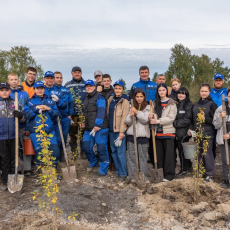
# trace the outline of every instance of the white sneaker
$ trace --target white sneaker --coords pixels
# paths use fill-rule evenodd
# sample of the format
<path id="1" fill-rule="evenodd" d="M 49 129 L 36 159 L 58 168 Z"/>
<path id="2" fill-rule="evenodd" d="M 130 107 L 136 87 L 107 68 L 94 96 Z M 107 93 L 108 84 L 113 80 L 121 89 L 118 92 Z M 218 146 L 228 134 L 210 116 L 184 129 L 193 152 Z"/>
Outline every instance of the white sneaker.
<path id="1" fill-rule="evenodd" d="M 213 179 L 209 176 L 208 176 L 202 181 L 205 182 L 213 182 Z"/>
<path id="2" fill-rule="evenodd" d="M 167 182 L 170 181 L 164 178 L 163 181 L 163 182 Z"/>

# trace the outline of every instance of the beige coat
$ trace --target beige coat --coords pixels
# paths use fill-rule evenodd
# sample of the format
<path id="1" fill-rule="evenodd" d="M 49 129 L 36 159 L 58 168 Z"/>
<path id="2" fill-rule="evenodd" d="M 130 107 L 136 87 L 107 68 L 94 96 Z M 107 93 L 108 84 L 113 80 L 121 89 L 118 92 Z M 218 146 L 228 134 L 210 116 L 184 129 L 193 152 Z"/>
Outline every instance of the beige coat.
<path id="1" fill-rule="evenodd" d="M 117 104 L 114 110 L 114 115 L 113 126 L 114 132 L 125 132 L 127 129 L 127 125 L 125 123 L 125 119 L 127 116 L 129 112 L 129 103 L 127 99 L 122 98 Z M 113 96 L 112 96 L 108 99 L 107 112 L 109 118 L 109 108 L 110 104 L 113 99 Z"/>
<path id="2" fill-rule="evenodd" d="M 213 124 L 217 130 L 217 134 L 216 139 L 217 144 L 222 145 L 224 144 L 223 133 L 223 119 L 219 116 L 222 111 L 222 106 L 223 105 L 219 106 L 215 112 L 213 119 Z"/>
<path id="3" fill-rule="evenodd" d="M 177 102 L 170 98 L 168 103 L 165 109 L 162 113 L 162 114 L 161 118 L 158 119 L 157 115 L 154 110 L 154 118 L 157 119 L 157 123 L 163 126 L 163 132 L 164 134 L 171 133 L 175 133 L 176 131 L 173 125 L 173 123 L 176 117 L 177 113 L 177 105 L 176 107 Z M 153 101 L 153 105 L 155 108 L 155 104 Z"/>

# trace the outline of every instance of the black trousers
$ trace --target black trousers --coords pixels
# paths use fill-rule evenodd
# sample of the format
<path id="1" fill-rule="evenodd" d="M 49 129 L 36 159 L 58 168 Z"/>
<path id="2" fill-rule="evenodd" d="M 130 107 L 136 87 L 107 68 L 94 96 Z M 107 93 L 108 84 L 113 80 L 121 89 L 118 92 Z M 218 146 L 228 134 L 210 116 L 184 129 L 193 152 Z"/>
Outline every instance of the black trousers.
<path id="1" fill-rule="evenodd" d="M 174 139 L 162 139 L 156 138 L 156 144 L 157 160 L 157 164 L 158 168 L 163 168 L 164 176 L 165 179 L 169 180 L 173 180 L 175 177 L 175 163 L 174 144 Z"/>
<path id="2" fill-rule="evenodd" d="M 175 140 L 175 149 L 178 148 L 179 155 L 181 167 L 181 170 L 186 171 L 188 171 L 190 167 L 190 161 L 189 159 L 185 159 L 184 157 L 184 153 L 182 143 L 181 145 L 181 140 Z"/>
<path id="3" fill-rule="evenodd" d="M 14 174 L 15 172 L 15 139 L 10 139 L 6 140 L 0 140 L 0 162 L 2 174 L 2 180 L 3 184 L 6 184 L 8 179 L 8 174 Z"/>

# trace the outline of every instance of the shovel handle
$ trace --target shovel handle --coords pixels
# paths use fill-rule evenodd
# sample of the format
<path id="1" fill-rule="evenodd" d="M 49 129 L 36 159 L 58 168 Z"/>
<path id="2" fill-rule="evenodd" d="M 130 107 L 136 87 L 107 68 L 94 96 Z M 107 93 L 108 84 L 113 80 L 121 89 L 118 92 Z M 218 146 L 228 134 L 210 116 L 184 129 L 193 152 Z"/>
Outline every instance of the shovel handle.
<path id="1" fill-rule="evenodd" d="M 155 137 L 155 135 L 154 126 L 152 125 L 151 129 L 152 135 L 153 146 L 154 160 L 154 164 L 156 172 L 158 170 L 157 163 L 156 146 Z M 152 115 L 153 113 L 153 103 L 151 99 L 150 101 L 150 111 Z"/>
<path id="2" fill-rule="evenodd" d="M 66 162 L 68 169 L 69 169 L 68 157 L 67 154 L 64 140 L 63 135 L 62 129 L 59 116 L 57 118 L 59 130 L 61 138 L 63 149 Z"/>
<path id="3" fill-rule="evenodd" d="M 138 152 L 137 147 L 136 132 L 136 121 L 135 116 L 132 116 L 133 128 L 134 144 L 135 150 L 136 166 L 136 170 L 138 174 L 139 172 L 139 165 Z M 133 99 L 131 99 L 131 106 L 133 106 Z"/>
<path id="4" fill-rule="evenodd" d="M 19 132 L 19 128 L 18 119 L 19 118 L 15 117 L 15 174 L 19 173 L 17 172 L 18 164 L 18 154 L 19 148 L 18 150 L 19 142 L 19 138 L 18 136 Z M 18 94 L 19 93 L 15 92 L 15 110 L 18 110 Z"/>
<path id="5" fill-rule="evenodd" d="M 226 156 L 227 166 L 229 166 L 229 153 L 228 144 L 228 140 L 224 140 L 225 144 L 225 148 Z M 226 117 L 222 118 L 223 120 L 223 134 L 225 135 L 227 133 L 226 124 Z M 222 94 L 222 111 L 226 111 L 225 100 L 225 96 L 226 95 Z"/>

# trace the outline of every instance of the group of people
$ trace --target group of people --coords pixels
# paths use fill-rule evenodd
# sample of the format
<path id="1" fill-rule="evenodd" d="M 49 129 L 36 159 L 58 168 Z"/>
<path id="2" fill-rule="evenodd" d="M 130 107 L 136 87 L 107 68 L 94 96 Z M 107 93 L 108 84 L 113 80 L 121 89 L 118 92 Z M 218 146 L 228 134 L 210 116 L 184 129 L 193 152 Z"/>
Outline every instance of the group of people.
<path id="1" fill-rule="evenodd" d="M 44 76 L 44 81 L 36 81 L 37 70 L 30 66 L 26 72 L 26 80 L 20 86 L 18 76 L 13 73 L 9 74 L 8 81 L 0 83 L 0 168 L 2 172 L 2 183 L 1 190 L 6 190 L 8 174 L 14 173 L 15 151 L 15 135 L 19 135 L 20 143 L 24 149 L 24 139 L 31 139 L 35 153 L 35 165 L 40 167 L 41 163 L 38 157 L 41 150 L 41 142 L 36 132 L 36 128 L 41 124 L 40 114 L 46 117 L 45 126 L 45 132 L 53 134 L 50 140 L 50 149 L 54 158 L 53 167 L 57 168 L 58 162 L 65 161 L 58 123 L 58 116 L 60 120 L 65 144 L 69 133 L 70 139 L 71 152 L 75 152 L 78 144 L 78 136 L 83 134 L 81 145 L 82 149 L 81 156 L 86 156 L 89 162 L 88 168 L 99 167 L 96 177 L 104 177 L 107 173 L 112 160 L 115 167 L 115 174 L 121 181 L 125 181 L 127 176 L 134 181 L 133 175 L 136 170 L 135 151 L 135 142 L 137 146 L 140 170 L 144 174 L 149 183 L 148 166 L 148 159 L 154 164 L 151 128 L 154 127 L 156 140 L 157 168 L 163 168 L 165 182 L 170 181 L 177 177 L 185 176 L 192 168 L 191 160 L 185 159 L 181 141 L 189 141 L 192 132 L 197 130 L 197 118 L 201 107 L 205 113 L 203 126 L 204 135 L 208 136 L 208 147 L 203 159 L 206 174 L 203 181 L 210 182 L 214 174 L 216 150 L 216 143 L 220 145 L 222 157 L 224 182 L 221 186 L 225 188 L 229 187 L 228 172 L 224 143 L 224 139 L 230 139 L 230 91 L 223 87 L 224 80 L 223 75 L 219 73 L 215 74 L 213 81 L 215 87 L 211 89 L 210 85 L 205 83 L 200 86 L 200 100 L 194 104 L 190 100 L 188 90 L 180 84 L 180 80 L 174 77 L 171 81 L 171 86 L 166 85 L 166 77 L 162 74 L 157 77 L 156 82 L 152 82 L 149 77 L 150 72 L 148 66 L 141 66 L 139 70 L 140 80 L 132 85 L 129 95 L 125 94 L 123 81 L 119 80 L 112 85 L 112 80 L 110 74 L 104 74 L 98 70 L 94 73 L 94 80 L 83 80 L 81 67 L 75 66 L 71 72 L 73 78 L 62 87 L 63 77 L 61 72 L 55 72 L 47 71 Z M 29 176 L 36 175 L 31 169 L 31 156 L 23 154 L 23 159 L 25 174 Z M 179 173 L 175 173 L 177 154 L 178 149 L 181 169 Z M 227 127 L 227 134 L 223 135 L 222 117 L 226 117 Z M 15 117 L 19 118 L 19 134 L 15 134 Z M 15 111 L 15 92 L 18 92 L 19 109 Z M 222 93 L 226 100 L 226 112 L 222 112 Z M 95 144 L 97 148 L 97 156 L 94 150 Z M 135 131 L 133 126 L 135 121 Z M 57 179 L 61 179 L 60 174 Z"/>

